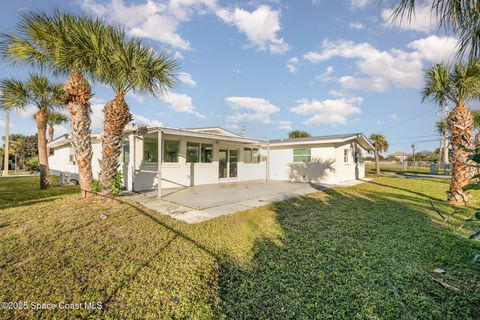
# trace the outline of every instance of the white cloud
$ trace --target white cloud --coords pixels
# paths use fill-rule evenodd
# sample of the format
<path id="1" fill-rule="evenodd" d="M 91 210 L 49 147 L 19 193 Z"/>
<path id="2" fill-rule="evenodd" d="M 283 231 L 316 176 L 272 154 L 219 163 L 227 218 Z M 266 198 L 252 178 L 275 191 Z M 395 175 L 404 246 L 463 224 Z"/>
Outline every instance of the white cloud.
<path id="1" fill-rule="evenodd" d="M 301 64 L 300 59 L 297 57 L 291 57 L 293 58 L 289 58 L 287 62 L 287 68 L 289 72 L 293 74 L 297 72 L 298 70 L 298 68 Z"/>
<path id="2" fill-rule="evenodd" d="M 100 3 L 95 0 L 82 0 L 81 5 L 87 11 L 103 18 L 112 23 L 121 24 L 126 27 L 130 35 L 152 39 L 172 47 L 172 48 L 186 50 L 190 49 L 190 43 L 179 35 L 177 30 L 180 23 L 188 20 L 196 13 L 201 14 L 214 11 L 216 7 L 216 0 L 171 0 L 165 3 L 149 0 L 141 4 L 125 4 L 123 0 L 112 0 L 104 4 Z"/>
<path id="3" fill-rule="evenodd" d="M 315 80 L 319 80 L 323 82 L 327 82 L 332 80 L 334 79 L 331 75 L 333 74 L 334 70 L 335 69 L 331 66 L 327 66 L 326 70 L 321 74 L 316 76 L 315 75 Z"/>
<path id="4" fill-rule="evenodd" d="M 324 101 L 304 99 L 298 101 L 298 105 L 289 110 L 297 114 L 310 116 L 311 117 L 302 123 L 307 125 L 326 124 L 345 124 L 349 116 L 362 113 L 359 105 L 363 102 L 363 98 L 359 97 L 332 99 L 322 100 Z"/>
<path id="5" fill-rule="evenodd" d="M 103 99 L 94 98 L 92 99 L 91 100 L 91 111 L 92 109 L 91 118 L 91 128 L 93 132 L 103 132 L 104 120 L 104 118 L 103 109 L 106 103 Z"/>
<path id="6" fill-rule="evenodd" d="M 143 103 L 144 101 L 144 96 L 137 94 L 133 92 L 131 92 L 127 95 L 130 97 L 140 103 Z"/>
<path id="7" fill-rule="evenodd" d="M 411 48 L 416 50 L 422 58 L 430 61 L 436 63 L 444 62 L 448 62 L 456 51 L 458 41 L 456 38 L 448 37 L 440 37 L 433 35 L 426 38 L 416 40 L 408 44 L 407 47 Z"/>
<path id="8" fill-rule="evenodd" d="M 277 122 L 277 129 L 288 130 L 292 130 L 292 121 L 282 120 L 278 121 Z"/>
<path id="9" fill-rule="evenodd" d="M 436 16 L 431 14 L 432 7 L 431 0 L 426 3 L 415 4 L 415 13 L 410 21 L 407 19 L 392 19 L 393 9 L 384 9 L 381 14 L 384 21 L 385 26 L 390 27 L 396 27 L 402 30 L 412 30 L 426 33 L 434 30 L 438 25 L 438 20 L 434 17 Z"/>
<path id="10" fill-rule="evenodd" d="M 200 118 L 205 118 L 205 116 L 197 111 L 196 110 L 195 106 L 193 106 L 192 99 L 191 97 L 185 94 L 181 94 L 170 92 L 161 97 L 164 102 L 168 104 L 171 109 L 177 112 L 190 113 L 195 115 Z"/>
<path id="11" fill-rule="evenodd" d="M 136 123 L 137 124 L 148 126 L 156 126 L 163 127 L 163 123 L 160 122 L 156 120 L 153 120 L 147 117 L 137 114 L 134 113 L 132 114 L 133 118 L 132 122 Z"/>
<path id="12" fill-rule="evenodd" d="M 343 90 L 359 90 L 383 92 L 392 87 L 413 88 L 422 87 L 424 62 L 435 62 L 446 61 L 453 57 L 456 51 L 455 47 L 457 42 L 456 38 L 432 36 L 411 42 L 407 46 L 412 51 L 406 51 L 393 48 L 387 51 L 382 51 L 367 43 L 356 43 L 344 40 L 336 41 L 325 40 L 322 44 L 320 51 L 312 51 L 305 54 L 303 58 L 313 64 L 329 60 L 337 57 L 349 59 L 355 59 L 359 74 L 346 76 L 338 78 Z"/>
<path id="13" fill-rule="evenodd" d="M 351 6 L 354 8 L 364 8 L 373 2 L 375 0 L 350 0 Z"/>
<path id="14" fill-rule="evenodd" d="M 349 28 L 352 29 L 361 30 L 359 29 L 363 29 L 366 27 L 360 22 L 350 22 L 348 25 Z"/>
<path id="15" fill-rule="evenodd" d="M 248 122 L 252 121 L 266 123 L 271 123 L 270 115 L 274 113 L 279 111 L 280 109 L 271 103 L 267 100 L 262 98 L 244 97 L 227 97 L 225 100 L 230 107 L 237 112 L 227 117 L 227 122 L 232 123 L 237 123 Z"/>
<path id="16" fill-rule="evenodd" d="M 397 119 L 397 115 L 394 113 L 390 114 L 387 116 L 387 117 L 393 121 L 396 121 Z"/>
<path id="17" fill-rule="evenodd" d="M 238 7 L 232 10 L 230 9 L 221 9 L 217 10 L 217 15 L 225 22 L 237 27 L 239 31 L 245 33 L 250 42 L 250 45 L 256 47 L 262 51 L 269 51 L 273 54 L 282 54 L 288 51 L 290 48 L 283 38 L 279 37 L 277 33 L 281 30 L 280 19 L 280 12 L 272 9 L 266 5 L 261 5 L 255 10 L 251 12 Z"/>
<path id="18" fill-rule="evenodd" d="M 69 134 L 70 131 L 68 127 L 63 125 L 55 125 L 53 126 L 54 130 L 54 138 L 58 137 L 65 134 Z"/>
<path id="19" fill-rule="evenodd" d="M 179 72 L 177 76 L 180 81 L 181 82 L 188 85 L 188 86 L 195 87 L 197 86 L 197 84 L 193 79 L 191 76 L 191 74 L 186 72 Z"/>
<path id="20" fill-rule="evenodd" d="M 28 118 L 32 119 L 35 113 L 37 113 L 38 109 L 33 105 L 29 105 L 22 109 L 17 109 L 16 111 L 20 116 L 24 118 Z"/>

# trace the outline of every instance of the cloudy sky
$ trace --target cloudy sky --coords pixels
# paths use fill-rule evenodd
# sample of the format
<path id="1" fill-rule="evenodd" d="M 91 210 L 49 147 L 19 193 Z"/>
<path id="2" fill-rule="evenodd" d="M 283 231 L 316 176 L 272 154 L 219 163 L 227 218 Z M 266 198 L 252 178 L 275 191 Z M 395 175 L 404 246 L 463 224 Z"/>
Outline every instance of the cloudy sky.
<path id="1" fill-rule="evenodd" d="M 300 1 L 272 0 L 256 1 L 184 0 L 93 0 L 33 1 L 17 0 L 3 3 L 0 15 L 0 32 L 8 32 L 13 30 L 20 12 L 32 9 L 50 10 L 56 7 L 75 12 L 100 16 L 112 24 L 122 25 L 130 36 L 139 37 L 159 51 L 166 49 L 179 61 L 179 83 L 169 94 L 158 98 L 130 93 L 127 98 L 136 123 L 157 124 L 177 128 L 220 126 L 237 132 L 244 126 L 248 136 L 265 139 L 286 137 L 290 129 L 301 129 L 316 135 L 362 132 L 368 135 L 374 132 L 384 133 L 391 142 L 391 151 L 408 151 L 413 141 L 417 144 L 417 150 L 433 149 L 439 146 L 433 123 L 442 116 L 435 104 L 421 103 L 420 94 L 423 81 L 423 69 L 434 63 L 450 60 L 455 51 L 456 39 L 439 31 L 435 21 L 430 17 L 428 3 L 417 9 L 416 18 L 412 23 L 399 25 L 389 21 L 391 1 L 365 0 L 306 0 Z M 95 85 L 93 104 L 93 132 L 102 131 L 102 106 L 114 95 L 107 86 Z M 31 109 L 11 115 L 12 131 L 26 134 L 35 132 Z M 25 78 L 30 70 L 26 68 L 14 68 L 0 62 L 0 77 Z M 56 128 L 59 134 L 67 132 L 68 126 Z M 0 112 L 0 128 L 4 127 L 4 113 Z"/>

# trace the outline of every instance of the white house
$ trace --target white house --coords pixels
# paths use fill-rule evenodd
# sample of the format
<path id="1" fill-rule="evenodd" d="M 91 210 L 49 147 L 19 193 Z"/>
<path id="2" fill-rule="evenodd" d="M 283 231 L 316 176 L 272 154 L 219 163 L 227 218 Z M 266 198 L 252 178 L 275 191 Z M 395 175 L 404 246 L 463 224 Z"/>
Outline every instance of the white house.
<path id="1" fill-rule="evenodd" d="M 364 177 L 364 157 L 365 151 L 374 149 L 368 139 L 361 133 L 294 139 L 284 139 L 267 141 L 246 138 L 218 127 L 207 128 L 179 129 L 160 127 L 142 127 L 130 126 L 125 130 L 120 169 L 123 173 L 125 188 L 135 191 L 157 190 L 161 197 L 161 189 L 239 181 L 260 180 L 276 180 L 334 184 L 357 179 Z M 52 152 L 48 159 L 51 170 L 78 173 L 69 136 L 64 135 L 47 144 Z M 93 151 L 92 164 L 94 177 L 98 177 L 101 152 L 100 135 L 92 134 Z M 158 181 L 161 181 L 161 188 L 158 188 Z"/>

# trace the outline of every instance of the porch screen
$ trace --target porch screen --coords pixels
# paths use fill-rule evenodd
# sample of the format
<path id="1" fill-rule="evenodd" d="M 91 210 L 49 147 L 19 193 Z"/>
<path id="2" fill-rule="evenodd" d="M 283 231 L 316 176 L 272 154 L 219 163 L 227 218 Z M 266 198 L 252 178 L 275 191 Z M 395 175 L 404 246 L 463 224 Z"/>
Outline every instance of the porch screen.
<path id="1" fill-rule="evenodd" d="M 302 162 L 306 163 L 311 161 L 311 150 L 309 149 L 294 149 L 293 152 L 293 162 Z"/>
<path id="2" fill-rule="evenodd" d="M 193 143 L 187 142 L 187 147 L 186 162 L 189 163 L 198 163 L 199 161 L 200 148 L 200 144 L 198 143 Z"/>
<path id="3" fill-rule="evenodd" d="M 179 141 L 168 140 L 164 140 L 164 157 L 163 162 L 178 162 L 179 145 Z"/>
<path id="4" fill-rule="evenodd" d="M 213 145 L 211 144 L 201 144 L 201 162 L 204 163 L 211 163 L 213 159 Z"/>
<path id="5" fill-rule="evenodd" d="M 145 138 L 144 141 L 143 160 L 146 162 L 154 162 L 152 163 L 158 162 L 158 150 L 157 139 L 151 138 Z"/>

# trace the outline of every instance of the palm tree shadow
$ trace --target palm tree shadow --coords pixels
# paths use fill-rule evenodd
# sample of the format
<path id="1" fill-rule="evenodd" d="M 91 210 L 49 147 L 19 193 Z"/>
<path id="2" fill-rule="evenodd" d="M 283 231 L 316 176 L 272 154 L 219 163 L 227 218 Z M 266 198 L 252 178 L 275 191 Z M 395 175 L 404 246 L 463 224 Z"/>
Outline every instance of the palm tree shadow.
<path id="1" fill-rule="evenodd" d="M 306 197 L 274 204 L 277 221 L 284 234 L 278 238 L 258 238 L 255 243 L 253 257 L 250 266 L 241 266 L 233 260 L 226 260 L 222 263 L 219 282 L 219 294 L 221 302 L 220 317 L 241 319 L 263 319 L 324 318 L 347 319 L 366 316 L 382 318 L 422 317 L 422 310 L 427 310 L 427 314 L 448 314 L 448 305 L 454 301 L 464 306 L 458 316 L 464 319 L 474 318 L 480 310 L 480 294 L 471 287 L 464 287 L 460 293 L 450 293 L 431 280 L 431 271 L 437 266 L 445 266 L 464 275 L 476 271 L 465 262 L 469 253 L 479 249 L 479 245 L 465 240 L 447 230 L 442 230 L 413 204 L 404 204 L 379 194 L 369 194 L 370 199 L 344 195 L 333 189 L 328 189 L 318 198 Z M 433 300 L 423 301 L 425 296 L 441 297 L 442 302 Z M 460 282 L 466 280 L 460 277 L 448 280 Z M 476 281 L 480 280 L 477 272 Z"/>

